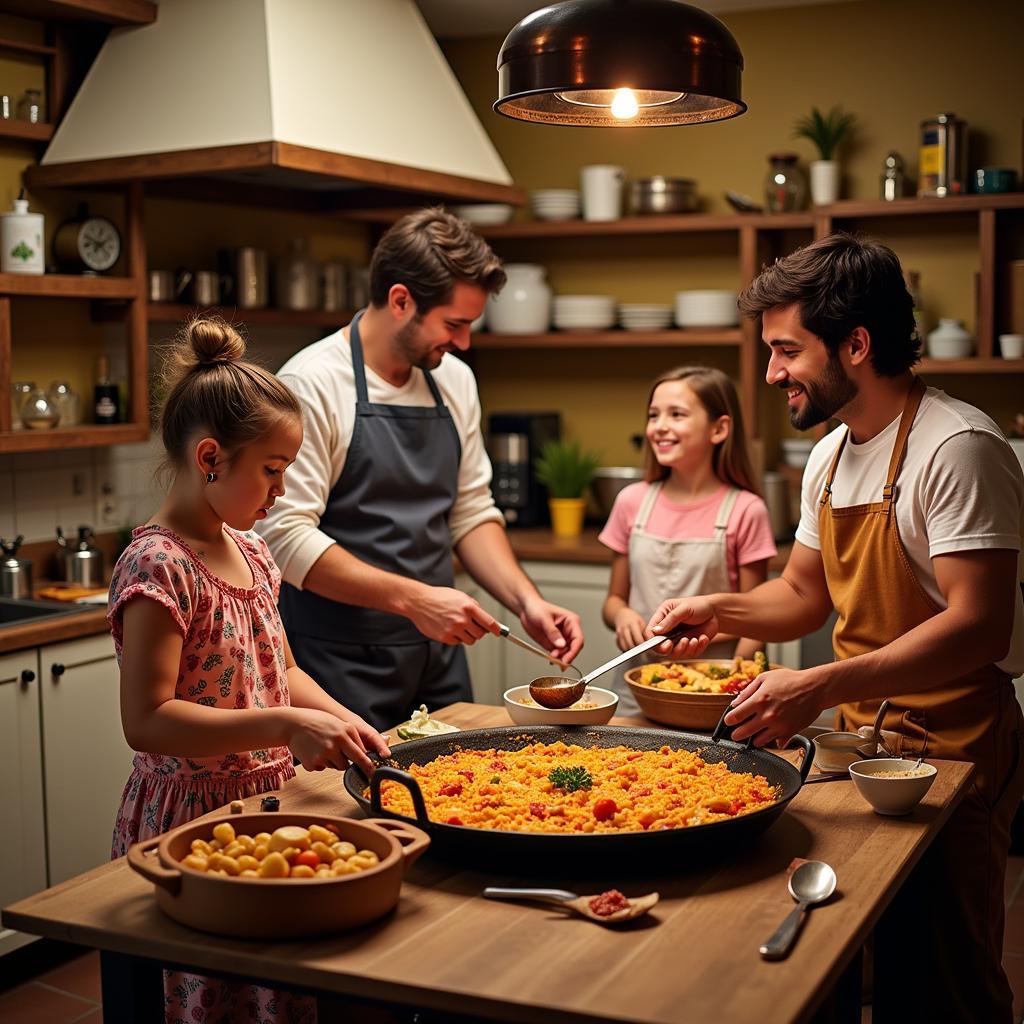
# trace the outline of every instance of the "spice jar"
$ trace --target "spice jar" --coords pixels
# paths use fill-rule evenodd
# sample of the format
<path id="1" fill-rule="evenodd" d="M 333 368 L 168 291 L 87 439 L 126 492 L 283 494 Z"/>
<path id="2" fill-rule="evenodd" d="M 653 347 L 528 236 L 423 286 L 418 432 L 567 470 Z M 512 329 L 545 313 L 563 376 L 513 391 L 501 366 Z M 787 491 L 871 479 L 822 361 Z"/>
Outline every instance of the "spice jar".
<path id="1" fill-rule="evenodd" d="M 26 89 L 18 103 L 17 110 L 17 118 L 32 123 L 39 123 L 44 121 L 41 90 L 36 89 Z"/>
<path id="2" fill-rule="evenodd" d="M 792 153 L 776 153 L 769 156 L 770 167 L 765 179 L 765 194 L 767 210 L 772 213 L 789 212 L 803 209 L 806 200 L 807 184 L 804 174 L 797 164 L 798 156 Z"/>

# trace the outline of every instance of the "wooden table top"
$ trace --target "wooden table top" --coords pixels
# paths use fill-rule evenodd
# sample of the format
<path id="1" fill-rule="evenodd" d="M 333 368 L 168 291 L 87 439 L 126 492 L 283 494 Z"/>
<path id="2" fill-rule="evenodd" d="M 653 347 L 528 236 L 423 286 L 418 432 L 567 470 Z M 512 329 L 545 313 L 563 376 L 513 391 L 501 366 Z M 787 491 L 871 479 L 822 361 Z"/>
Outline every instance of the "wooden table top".
<path id="1" fill-rule="evenodd" d="M 412 868 L 395 913 L 354 932 L 307 942 L 247 942 L 203 934 L 174 923 L 158 910 L 150 885 L 119 860 L 14 904 L 2 913 L 7 927 L 106 950 L 344 994 L 512 1021 L 638 1021 L 712 1020 L 742 1024 L 769 1016 L 776 1022 L 805 1020 L 814 1011 L 857 951 L 888 901 L 962 796 L 972 767 L 962 762 L 936 761 L 938 776 L 922 804 L 907 818 L 886 818 L 874 814 L 847 780 L 802 788 L 776 823 L 744 852 L 722 864 L 652 864 L 648 874 L 594 879 L 576 889 L 591 893 L 617 884 L 629 896 L 657 889 L 663 898 L 651 914 L 623 930 L 606 928 L 543 906 L 483 900 L 479 895 L 486 884 L 574 886 L 539 870 L 531 879 L 491 873 L 482 865 L 464 867 L 425 856 Z M 792 907 L 785 870 L 793 857 L 826 860 L 839 876 L 837 897 L 811 912 L 791 956 L 782 962 L 762 961 L 757 949 Z M 282 810 L 338 815 L 355 810 L 336 772 L 306 773 L 302 771 L 280 791 Z M 460 703 L 439 716 L 465 728 L 509 724 L 504 709 Z M 246 811 L 259 809 L 257 796 L 247 801 Z"/>

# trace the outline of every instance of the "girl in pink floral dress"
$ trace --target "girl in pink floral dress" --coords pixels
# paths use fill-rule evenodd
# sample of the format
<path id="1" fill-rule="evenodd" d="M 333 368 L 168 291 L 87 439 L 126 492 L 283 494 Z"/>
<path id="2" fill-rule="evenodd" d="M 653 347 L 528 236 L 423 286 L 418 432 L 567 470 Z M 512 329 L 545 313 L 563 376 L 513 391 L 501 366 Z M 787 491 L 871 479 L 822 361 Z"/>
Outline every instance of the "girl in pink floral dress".
<path id="1" fill-rule="evenodd" d="M 295 664 L 276 607 L 281 577 L 263 540 L 250 530 L 284 491 L 283 472 L 294 459 L 302 440 L 301 410 L 292 392 L 273 375 L 241 359 L 245 342 L 221 320 L 193 320 L 170 362 L 170 388 L 162 416 L 162 435 L 174 479 L 166 501 L 148 524 L 136 529 L 112 576 L 109 617 L 121 670 L 121 708 L 125 737 L 137 752 L 116 821 L 112 857 L 122 856 L 132 845 L 240 798 L 276 789 L 294 774 L 293 755 L 308 769 L 345 768 L 351 760 L 372 771 L 368 750 L 389 756 L 385 738 L 333 699 Z M 165 972 L 165 1014 L 168 1024 L 314 1022 L 315 999 L 177 972 Z"/>

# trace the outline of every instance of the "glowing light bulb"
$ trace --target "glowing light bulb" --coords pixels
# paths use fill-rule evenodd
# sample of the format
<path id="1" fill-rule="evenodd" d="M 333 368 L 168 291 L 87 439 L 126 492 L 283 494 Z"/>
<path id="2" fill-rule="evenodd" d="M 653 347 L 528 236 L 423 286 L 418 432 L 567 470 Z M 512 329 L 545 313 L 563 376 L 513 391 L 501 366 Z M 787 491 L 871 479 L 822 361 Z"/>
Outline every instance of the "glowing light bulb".
<path id="1" fill-rule="evenodd" d="M 619 88 L 615 92 L 611 107 L 611 111 L 614 117 L 619 120 L 628 120 L 634 118 L 639 110 L 639 105 L 633 91 L 628 88 Z"/>

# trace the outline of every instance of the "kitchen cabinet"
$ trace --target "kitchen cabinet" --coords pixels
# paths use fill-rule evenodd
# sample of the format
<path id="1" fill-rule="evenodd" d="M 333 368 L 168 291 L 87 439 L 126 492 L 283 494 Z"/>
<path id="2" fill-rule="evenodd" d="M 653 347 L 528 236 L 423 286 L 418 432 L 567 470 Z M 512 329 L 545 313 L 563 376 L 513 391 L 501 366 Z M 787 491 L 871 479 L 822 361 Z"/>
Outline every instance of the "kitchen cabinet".
<path id="1" fill-rule="evenodd" d="M 0 657 L 0 778 L 2 782 L 4 817 L 3 840 L 0 844 L 0 907 L 44 889 L 47 884 L 39 714 L 39 652 L 35 648 Z M 9 930 L 0 929 L 0 956 L 31 941 L 33 937 Z"/>
<path id="2" fill-rule="evenodd" d="M 119 675 L 112 638 L 106 634 L 46 646 L 39 649 L 41 729 L 43 748 L 43 778 L 46 796 L 47 864 L 51 886 L 109 860 L 115 816 L 123 788 L 131 770 L 132 752 L 124 739 L 121 726 L 119 694 Z"/>

